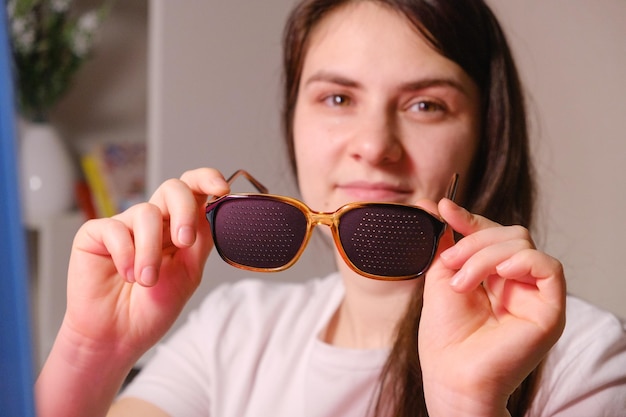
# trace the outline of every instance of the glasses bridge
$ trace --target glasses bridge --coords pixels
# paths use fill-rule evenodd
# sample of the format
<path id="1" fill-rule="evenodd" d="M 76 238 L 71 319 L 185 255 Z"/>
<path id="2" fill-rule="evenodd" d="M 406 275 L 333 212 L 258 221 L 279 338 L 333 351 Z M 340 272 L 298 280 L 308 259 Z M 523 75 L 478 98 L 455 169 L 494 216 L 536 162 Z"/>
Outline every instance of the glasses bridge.
<path id="1" fill-rule="evenodd" d="M 321 212 L 323 213 L 315 212 L 311 212 L 309 215 L 310 221 L 314 226 L 321 225 L 325 225 L 331 228 L 336 222 L 336 213 L 331 213 Z"/>

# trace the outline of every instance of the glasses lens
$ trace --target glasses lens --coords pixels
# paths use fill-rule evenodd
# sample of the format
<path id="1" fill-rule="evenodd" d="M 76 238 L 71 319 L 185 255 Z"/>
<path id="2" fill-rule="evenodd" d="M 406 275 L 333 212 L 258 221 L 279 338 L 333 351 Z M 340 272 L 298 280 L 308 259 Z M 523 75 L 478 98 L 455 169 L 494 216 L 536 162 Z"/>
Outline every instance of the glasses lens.
<path id="1" fill-rule="evenodd" d="M 371 206 L 358 208 L 348 211 L 342 215 L 339 224 L 339 235 L 345 254 L 358 269 L 367 273 L 380 276 L 395 277 L 417 275 L 423 273 L 431 261 L 436 248 L 437 237 L 439 232 L 430 215 L 418 208 L 393 205 L 378 204 Z"/>
<path id="2" fill-rule="evenodd" d="M 213 223 L 215 245 L 222 256 L 240 265 L 257 268 L 278 268 L 287 264 L 295 257 L 305 238 L 307 226 L 307 220 L 304 214 L 297 208 L 287 203 L 260 196 L 246 196 L 248 197 L 224 199 L 214 210 Z"/>

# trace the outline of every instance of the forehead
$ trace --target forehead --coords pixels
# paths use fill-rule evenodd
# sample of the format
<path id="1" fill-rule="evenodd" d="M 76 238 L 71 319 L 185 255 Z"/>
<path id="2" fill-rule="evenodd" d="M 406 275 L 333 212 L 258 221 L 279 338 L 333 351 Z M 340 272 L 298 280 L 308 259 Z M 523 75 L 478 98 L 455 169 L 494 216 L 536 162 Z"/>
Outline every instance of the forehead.
<path id="1" fill-rule="evenodd" d="M 349 2 L 331 12 L 314 27 L 310 35 L 303 66 L 303 78 L 307 73 L 330 69 L 375 77 L 406 78 L 414 77 L 419 69 L 421 76 L 442 76 L 456 78 L 467 78 L 462 70 L 457 64 L 443 56 L 428 43 L 423 36 L 406 16 L 386 5 L 372 1 Z"/>

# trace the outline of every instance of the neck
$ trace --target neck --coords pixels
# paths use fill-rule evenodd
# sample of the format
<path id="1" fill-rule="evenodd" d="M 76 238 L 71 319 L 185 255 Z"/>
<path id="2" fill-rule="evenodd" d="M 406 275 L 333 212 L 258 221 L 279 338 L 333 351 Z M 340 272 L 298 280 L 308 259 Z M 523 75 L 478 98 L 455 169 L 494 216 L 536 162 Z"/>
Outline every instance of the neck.
<path id="1" fill-rule="evenodd" d="M 417 285 L 423 285 L 422 279 L 394 282 L 369 279 L 359 275 L 351 270 L 340 259 L 339 268 L 345 285 L 345 297 L 329 323 L 322 337 L 324 341 L 330 344 L 346 348 L 359 349 L 376 349 L 389 348 L 393 345 L 397 325 L 404 315 L 410 299 Z"/>

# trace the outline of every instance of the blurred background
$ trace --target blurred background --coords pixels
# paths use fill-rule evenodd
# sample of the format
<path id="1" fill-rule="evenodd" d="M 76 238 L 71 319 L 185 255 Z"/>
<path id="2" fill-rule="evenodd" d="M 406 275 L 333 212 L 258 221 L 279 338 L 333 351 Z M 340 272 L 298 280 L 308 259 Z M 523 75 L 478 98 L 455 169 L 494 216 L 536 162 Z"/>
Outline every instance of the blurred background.
<path id="1" fill-rule="evenodd" d="M 85 190 L 92 190 L 85 162 L 106 161 L 113 154 L 118 162 L 130 161 L 120 175 L 137 192 L 150 194 L 161 181 L 195 167 L 213 166 L 228 174 L 241 167 L 250 171 L 274 193 L 296 195 L 283 148 L 279 125 L 280 46 L 282 27 L 293 0 L 250 1 L 117 0 L 97 30 L 92 53 L 76 73 L 70 89 L 50 108 L 46 120 L 58 133 L 69 155 L 73 170 L 70 184 L 72 201 L 56 212 L 39 214 L 36 221 L 28 224 L 36 348 L 39 362 L 46 356 L 64 312 L 66 267 L 73 234 L 87 216 L 100 215 L 102 204 L 83 202 Z M 621 273 L 626 247 L 621 240 L 626 234 L 626 193 L 622 182 L 626 169 L 626 78 L 626 3 L 622 0 L 488 0 L 504 26 L 515 53 L 527 91 L 533 146 L 540 185 L 539 215 L 535 235 L 538 245 L 564 263 L 570 292 L 626 318 L 626 280 Z M 298 280 L 326 274 L 333 266 L 323 255 L 329 248 L 320 238 L 312 241 L 301 262 L 283 274 L 261 275 L 270 280 Z M 252 275 L 225 265 L 214 253 L 207 266 L 204 282 L 185 312 L 196 306 L 206 293 L 218 283 Z M 90 10 L 103 2 L 83 0 L 73 2 L 80 10 Z M 141 178 L 127 166 L 140 167 Z M 95 172 L 106 179 L 111 170 Z M 113 211 L 123 204 L 115 200 Z"/>

